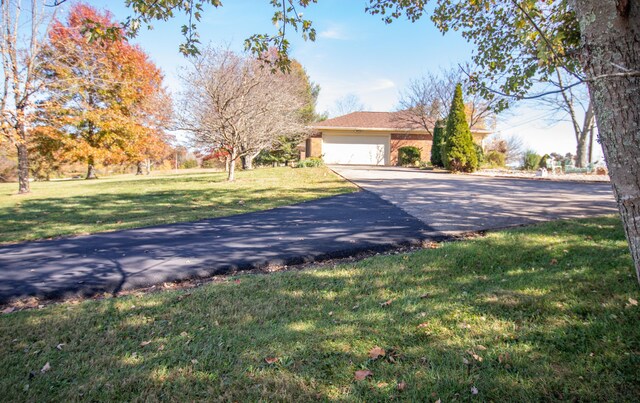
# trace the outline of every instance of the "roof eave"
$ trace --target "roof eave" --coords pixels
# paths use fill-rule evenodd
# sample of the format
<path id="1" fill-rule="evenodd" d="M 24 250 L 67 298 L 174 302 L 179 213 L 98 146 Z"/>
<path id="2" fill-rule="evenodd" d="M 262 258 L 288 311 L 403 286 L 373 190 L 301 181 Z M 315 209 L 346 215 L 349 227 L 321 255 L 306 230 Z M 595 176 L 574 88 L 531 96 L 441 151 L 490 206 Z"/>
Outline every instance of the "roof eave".
<path id="1" fill-rule="evenodd" d="M 430 132 L 424 129 L 395 128 L 381 128 L 359 127 L 353 127 L 331 126 L 309 126 L 311 129 L 321 131 L 363 131 L 386 132 L 401 132 L 421 134 L 430 134 Z"/>

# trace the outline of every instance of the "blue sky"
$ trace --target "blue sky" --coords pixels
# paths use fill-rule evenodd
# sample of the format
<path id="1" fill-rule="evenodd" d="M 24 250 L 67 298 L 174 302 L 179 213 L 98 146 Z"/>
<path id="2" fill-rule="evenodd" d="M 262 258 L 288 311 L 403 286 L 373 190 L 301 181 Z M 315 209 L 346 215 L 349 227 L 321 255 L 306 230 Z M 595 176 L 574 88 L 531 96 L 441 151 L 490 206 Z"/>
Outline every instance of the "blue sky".
<path id="1" fill-rule="evenodd" d="M 398 105 L 399 93 L 410 80 L 430 71 L 437 71 L 469 60 L 474 49 L 458 33 L 449 33 L 444 36 L 436 30 L 428 18 L 414 23 L 400 20 L 386 26 L 379 17 L 364 13 L 366 2 L 355 0 L 322 0 L 302 11 L 305 17 L 312 20 L 317 32 L 316 42 L 306 42 L 292 32 L 289 38 L 292 44 L 291 56 L 302 63 L 312 80 L 321 86 L 317 111 L 331 111 L 338 99 L 354 93 L 370 111 L 393 111 Z M 244 39 L 255 33 L 275 33 L 276 29 L 271 22 L 273 10 L 267 0 L 228 0 L 221 9 L 207 8 L 199 27 L 201 43 L 228 46 L 232 49 L 242 51 Z M 501 116 L 496 130 L 506 137 L 513 134 L 521 136 L 526 144 L 540 153 L 556 151 L 575 153 L 575 138 L 568 122 L 550 125 L 546 118 L 550 114 L 535 104 L 523 104 Z M 134 42 L 139 43 L 165 73 L 167 86 L 176 94 L 180 92 L 180 83 L 177 77 L 180 66 L 185 65 L 185 58 L 177 51 L 182 39 L 179 27 L 185 22 L 185 18 L 178 17 L 171 21 L 154 23 L 154 30 L 143 29 Z M 88 2 L 99 8 L 110 10 L 117 19 L 123 19 L 131 13 L 124 7 L 124 0 L 96 0 Z M 598 147 L 597 155 L 602 155 Z"/>

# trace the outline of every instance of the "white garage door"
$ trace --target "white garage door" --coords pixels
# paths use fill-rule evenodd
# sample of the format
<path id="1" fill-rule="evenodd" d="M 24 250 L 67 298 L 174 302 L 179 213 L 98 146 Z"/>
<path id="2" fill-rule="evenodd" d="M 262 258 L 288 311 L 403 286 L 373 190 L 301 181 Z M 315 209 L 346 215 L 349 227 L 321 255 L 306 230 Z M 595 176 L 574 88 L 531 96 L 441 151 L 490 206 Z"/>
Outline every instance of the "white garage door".
<path id="1" fill-rule="evenodd" d="M 363 136 L 331 135 L 323 134 L 323 141 L 322 152 L 325 163 L 330 164 L 351 164 L 374 165 L 386 165 L 388 162 L 389 140 L 389 136 Z"/>

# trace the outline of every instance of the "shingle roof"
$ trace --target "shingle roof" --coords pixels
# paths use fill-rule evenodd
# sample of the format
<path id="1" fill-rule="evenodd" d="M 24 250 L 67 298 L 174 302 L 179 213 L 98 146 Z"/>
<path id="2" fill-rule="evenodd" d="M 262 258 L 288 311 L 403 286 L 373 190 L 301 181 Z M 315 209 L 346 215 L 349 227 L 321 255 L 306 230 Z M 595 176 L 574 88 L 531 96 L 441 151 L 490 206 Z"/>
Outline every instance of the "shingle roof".
<path id="1" fill-rule="evenodd" d="M 422 126 L 415 121 L 415 117 L 412 118 L 407 112 L 400 111 L 398 112 L 355 112 L 313 124 L 312 128 L 351 128 L 374 129 L 411 130 L 425 130 Z"/>

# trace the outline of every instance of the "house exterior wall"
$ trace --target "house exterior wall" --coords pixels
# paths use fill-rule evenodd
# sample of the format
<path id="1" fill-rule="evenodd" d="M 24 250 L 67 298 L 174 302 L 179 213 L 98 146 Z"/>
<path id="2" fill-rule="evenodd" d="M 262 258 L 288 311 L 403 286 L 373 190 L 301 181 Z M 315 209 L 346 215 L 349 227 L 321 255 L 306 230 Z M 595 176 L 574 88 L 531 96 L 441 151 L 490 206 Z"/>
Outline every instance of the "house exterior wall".
<path id="1" fill-rule="evenodd" d="M 407 146 L 413 146 L 419 148 L 421 151 L 421 161 L 430 161 L 432 142 L 432 136 L 427 134 L 391 133 L 390 150 L 390 165 L 398 165 L 398 152 L 399 148 Z"/>
<path id="2" fill-rule="evenodd" d="M 356 130 L 331 130 L 324 133 L 329 134 L 355 136 L 389 136 L 389 155 L 387 160 L 389 165 L 397 165 L 398 161 L 398 149 L 405 146 L 415 146 L 421 150 L 421 161 L 430 161 L 433 135 L 421 133 L 398 133 L 378 131 Z M 323 132 L 316 132 L 307 139 L 304 144 L 304 154 L 306 158 L 314 157 L 321 158 L 323 154 Z M 472 133 L 474 142 L 482 146 L 487 133 Z"/>
<path id="3" fill-rule="evenodd" d="M 306 154 L 305 152 L 307 158 L 320 158 L 322 155 L 322 133 L 315 133 L 308 138 L 306 142 Z"/>

